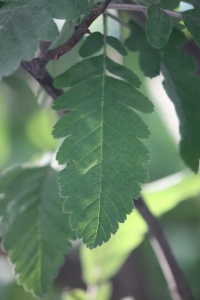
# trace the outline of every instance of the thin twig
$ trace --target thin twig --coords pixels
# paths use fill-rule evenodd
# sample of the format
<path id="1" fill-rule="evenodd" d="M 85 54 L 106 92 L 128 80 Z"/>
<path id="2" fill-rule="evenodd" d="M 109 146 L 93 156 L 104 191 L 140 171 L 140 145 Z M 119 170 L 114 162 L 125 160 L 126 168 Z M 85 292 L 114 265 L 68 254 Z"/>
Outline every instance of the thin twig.
<path id="1" fill-rule="evenodd" d="M 121 4 L 111 4 L 107 7 L 110 9 L 122 10 L 137 11 L 146 11 L 148 10 L 148 6 L 137 5 Z M 164 12 L 173 17 L 177 18 L 182 19 L 182 15 L 179 13 L 167 10 L 163 10 Z"/>
<path id="2" fill-rule="evenodd" d="M 119 23 L 125 27 L 129 29 L 130 29 L 130 27 L 128 23 L 126 22 L 125 22 L 116 16 L 107 11 L 105 14 Z"/>
<path id="3" fill-rule="evenodd" d="M 45 70 L 45 67 L 48 62 L 52 60 L 58 60 L 60 56 L 64 55 L 65 54 L 71 50 L 81 39 L 85 33 L 89 33 L 89 26 L 93 23 L 95 19 L 101 15 L 104 12 L 111 1 L 112 0 L 105 0 L 99 7 L 94 9 L 90 16 L 78 27 L 69 39 L 68 41 L 61 45 L 53 49 L 51 49 L 44 53 L 40 58 L 36 58 L 31 61 L 32 67 L 32 71 L 38 76 L 42 77 Z"/>
<path id="4" fill-rule="evenodd" d="M 190 300 L 194 299 L 190 291 L 184 276 L 172 252 L 159 221 L 154 217 L 141 197 L 136 201 L 134 201 L 135 206 L 142 216 L 148 225 L 149 226 L 149 230 L 152 236 L 152 245 L 155 253 L 162 269 L 166 280 L 168 284 L 169 291 L 173 300 Z"/>

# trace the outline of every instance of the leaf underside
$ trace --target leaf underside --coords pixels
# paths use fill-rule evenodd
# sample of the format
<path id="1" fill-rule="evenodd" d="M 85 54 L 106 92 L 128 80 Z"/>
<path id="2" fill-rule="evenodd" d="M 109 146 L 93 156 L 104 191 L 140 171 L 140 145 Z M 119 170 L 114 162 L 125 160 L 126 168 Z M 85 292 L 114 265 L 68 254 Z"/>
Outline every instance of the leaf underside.
<path id="1" fill-rule="evenodd" d="M 146 33 L 149 44 L 153 47 L 158 49 L 163 48 L 166 44 L 168 40 L 173 27 L 173 23 L 171 17 L 168 15 L 161 9 L 159 4 L 153 4 L 151 5 L 150 5 L 147 12 L 148 14 L 148 18 L 146 26 Z"/>
<path id="2" fill-rule="evenodd" d="M 199 90 L 200 80 L 196 76 L 191 74 L 195 72 L 195 65 L 193 59 L 185 54 L 184 52 L 177 48 L 177 41 L 180 41 L 179 48 L 185 41 L 184 36 L 179 31 L 174 30 L 172 35 L 167 45 L 163 51 L 163 56 L 161 66 L 162 73 L 164 76 L 164 80 L 163 85 L 170 99 L 174 103 L 177 115 L 179 119 L 181 140 L 180 145 L 180 154 L 187 165 L 195 172 L 197 172 L 199 168 L 200 152 L 200 134 L 199 130 L 200 126 L 200 106 L 199 102 L 200 94 L 200 88 Z"/>
<path id="3" fill-rule="evenodd" d="M 17 69 L 21 60 L 31 60 L 34 56 L 37 50 L 39 40 L 43 40 L 50 41 L 55 39 L 58 34 L 58 30 L 52 18 L 65 19 L 69 22 L 79 18 L 81 15 L 90 13 L 90 8 L 87 0 L 82 0 L 81 2 L 72 0 L 60 0 L 56 1 L 52 0 L 47 1 L 43 0 L 14 0 L 6 4 L 1 8 L 0 13 L 0 77 L 9 75 Z"/>
<path id="4" fill-rule="evenodd" d="M 59 183 L 62 197 L 66 198 L 64 205 L 64 211 L 70 214 L 70 222 L 72 229 L 76 230 L 78 238 L 82 238 L 87 247 L 93 248 L 107 241 L 118 229 L 118 222 L 123 222 L 133 209 L 133 198 L 139 197 L 140 185 L 148 180 L 148 175 L 143 165 L 149 161 L 149 153 L 145 146 L 140 142 L 139 138 L 148 138 L 149 130 L 141 118 L 134 110 L 150 113 L 153 109 L 151 102 L 134 87 L 140 84 L 136 75 L 132 74 L 132 79 L 130 83 L 105 75 L 105 66 L 116 75 L 126 80 L 128 69 L 113 62 L 104 54 L 99 56 L 86 59 L 59 76 L 55 81 L 55 86 L 63 86 L 66 78 L 66 86 L 73 86 L 55 102 L 53 108 L 57 110 L 71 110 L 71 112 L 61 118 L 54 127 L 53 134 L 54 138 L 66 137 L 57 154 L 57 159 L 60 164 L 67 164 L 66 168 L 59 173 Z M 85 68 L 81 74 L 77 75 L 83 64 Z"/>
<path id="5" fill-rule="evenodd" d="M 191 9 L 193 10 L 189 10 L 182 13 L 183 20 L 186 27 L 193 37 L 195 42 L 198 46 L 200 49 L 200 9 Z"/>
<path id="6" fill-rule="evenodd" d="M 59 196 L 57 182 L 57 173 L 49 167 L 28 169 L 15 168 L 8 172 L 0 178 L 0 193 L 3 193 L 4 197 L 0 199 L 0 215 L 2 216 L 1 229 L 1 233 L 3 237 L 3 245 L 5 249 L 9 253 L 12 263 L 15 264 L 15 272 L 18 276 L 18 281 L 35 294 L 40 297 L 47 293 L 50 286 L 64 260 L 63 255 L 69 251 L 70 247 L 69 239 L 71 232 L 67 222 L 66 215 L 62 213 L 61 204 L 61 199 Z"/>

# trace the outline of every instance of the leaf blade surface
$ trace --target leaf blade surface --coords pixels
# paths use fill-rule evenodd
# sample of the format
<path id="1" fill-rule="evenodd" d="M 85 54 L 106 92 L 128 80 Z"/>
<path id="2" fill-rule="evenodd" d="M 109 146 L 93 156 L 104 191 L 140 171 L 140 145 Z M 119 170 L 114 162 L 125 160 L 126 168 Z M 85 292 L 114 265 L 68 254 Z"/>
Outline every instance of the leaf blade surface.
<path id="1" fill-rule="evenodd" d="M 81 47 L 79 51 L 80 56 L 84 58 L 88 56 L 90 56 L 94 54 L 103 48 L 103 35 L 99 32 L 95 32 L 91 34 L 86 38 L 86 39 L 84 43 Z"/>
<path id="2" fill-rule="evenodd" d="M 149 44 L 153 47 L 158 49 L 163 48 L 166 44 L 168 40 L 173 27 L 173 23 L 171 18 L 161 9 L 159 4 L 154 4 L 150 5 L 147 12 L 148 14 L 148 18 L 146 28 L 146 33 Z"/>
<path id="3" fill-rule="evenodd" d="M 180 148 L 180 153 L 185 163 L 195 172 L 197 172 L 199 168 L 200 150 L 200 135 L 199 131 L 200 125 L 200 106 L 198 100 L 200 96 L 199 87 L 199 78 L 191 74 L 195 69 L 194 61 L 182 51 L 173 46 L 179 41 L 183 43 L 185 39 L 181 33 L 177 31 L 174 31 L 168 44 L 163 51 L 163 55 L 161 69 L 165 79 L 163 85 L 169 97 L 174 104 L 179 121 L 179 128 L 181 137 Z M 178 46 L 181 46 L 180 42 Z"/>
<path id="4" fill-rule="evenodd" d="M 116 38 L 112 36 L 107 36 L 106 39 L 107 44 L 108 44 L 113 48 L 119 53 L 124 56 L 128 55 L 127 54 L 127 52 L 124 46 L 119 39 Z"/>
<path id="5" fill-rule="evenodd" d="M 57 173 L 49 167 L 43 167 L 41 168 L 25 169 L 15 168 L 3 176 L 0 180 L 1 191 L 4 195 L 4 204 L 3 217 L 1 225 L 1 231 L 3 238 L 3 244 L 5 249 L 9 252 L 11 260 L 15 265 L 15 272 L 19 275 L 18 279 L 21 284 L 25 285 L 27 289 L 33 291 L 35 295 L 42 296 L 48 292 L 49 287 L 57 274 L 60 266 L 64 260 L 63 255 L 69 251 L 70 247 L 69 239 L 70 237 L 70 231 L 67 224 L 66 215 L 62 214 L 61 203 L 58 193 L 58 188 L 56 182 Z"/>
<path id="6" fill-rule="evenodd" d="M 139 182 L 145 182 L 148 178 L 146 171 L 142 164 L 150 158 L 147 150 L 137 137 L 147 138 L 149 134 L 147 127 L 139 116 L 134 112 L 132 108 L 145 112 L 152 112 L 152 106 L 146 98 L 127 83 L 113 78 L 101 76 L 84 81 L 73 87 L 61 98 L 55 102 L 54 109 L 64 109 L 68 106 L 72 111 L 58 121 L 53 131 L 54 138 L 68 136 L 59 149 L 57 156 L 59 164 L 67 163 L 67 167 L 59 173 L 59 182 L 62 196 L 67 198 L 64 203 L 64 210 L 70 214 L 70 225 L 77 231 L 77 235 L 90 248 L 96 247 L 109 239 L 118 229 L 118 222 L 124 221 L 133 208 L 132 198 L 137 198 L 140 190 Z M 131 125 L 133 132 L 128 132 Z M 92 92 L 88 88 L 92 86 Z"/>

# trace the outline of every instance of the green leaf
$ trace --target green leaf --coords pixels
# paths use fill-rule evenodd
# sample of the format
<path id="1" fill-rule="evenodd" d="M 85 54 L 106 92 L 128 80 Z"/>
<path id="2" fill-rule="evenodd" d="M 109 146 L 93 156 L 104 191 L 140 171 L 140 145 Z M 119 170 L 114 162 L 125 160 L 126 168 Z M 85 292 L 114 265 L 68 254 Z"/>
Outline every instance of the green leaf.
<path id="1" fill-rule="evenodd" d="M 15 167 L 15 168 L 8 171 L 4 174 L 5 175 L 0 177 L 0 195 L 2 196 L 5 190 L 9 189 L 9 187 L 12 181 L 20 174 L 21 168 L 19 167 Z M 7 207 L 7 199 L 4 197 L 0 197 L 0 217 L 2 217 L 3 216 L 5 211 Z"/>
<path id="2" fill-rule="evenodd" d="M 200 126 L 200 106 L 199 102 L 200 92 L 199 88 L 200 82 L 197 77 L 191 75 L 195 70 L 195 65 L 193 59 L 177 48 L 177 41 L 182 42 L 186 40 L 180 32 L 174 30 L 172 35 L 167 45 L 164 49 L 163 52 L 161 68 L 164 79 L 163 85 L 168 95 L 175 107 L 177 115 L 179 119 L 181 140 L 180 145 L 180 152 L 182 157 L 185 162 L 193 171 L 197 172 L 199 168 L 200 150 L 200 134 L 199 130 Z M 181 43 L 179 47 L 183 44 Z"/>
<path id="3" fill-rule="evenodd" d="M 191 9 L 193 10 L 188 10 L 182 13 L 183 20 L 186 27 L 193 37 L 195 42 L 198 46 L 200 49 L 200 9 Z"/>
<path id="4" fill-rule="evenodd" d="M 103 72 L 103 57 L 102 55 L 100 56 L 92 57 L 81 61 L 73 66 L 65 72 L 58 76 L 54 81 L 54 86 L 58 88 L 70 87 L 71 86 L 85 79 L 93 78 L 94 77 L 102 74 Z"/>
<path id="5" fill-rule="evenodd" d="M 146 39 L 146 37 L 144 33 L 144 31 L 140 26 L 135 23 L 131 20 L 128 22 L 129 28 L 130 26 L 131 33 L 129 37 L 125 41 L 125 45 L 128 49 L 130 51 L 134 51 L 132 52 L 139 51 L 140 49 L 140 43 L 141 39 Z M 153 50 L 155 48 L 153 48 L 148 44 Z"/>
<path id="6" fill-rule="evenodd" d="M 160 0 L 160 4 L 163 9 L 174 9 L 178 7 L 181 1 L 182 0 Z"/>
<path id="7" fill-rule="evenodd" d="M 90 7 L 89 0 L 83 0 L 85 1 L 81 0 L 75 0 L 76 3 L 78 8 L 79 8 L 80 11 L 82 15 L 87 15 L 90 11 Z"/>
<path id="8" fill-rule="evenodd" d="M 141 94 L 126 83 L 113 78 L 105 77 L 107 78 L 100 77 L 87 80 L 71 88 L 70 92 L 66 92 L 64 96 L 56 101 L 54 108 L 61 107 L 73 110 L 57 122 L 54 128 L 53 134 L 55 138 L 71 135 L 64 142 L 60 148 L 57 157 L 58 161 L 62 164 L 68 162 L 67 168 L 60 172 L 59 177 L 59 181 L 61 189 L 61 193 L 63 197 L 69 197 L 65 200 L 64 209 L 67 212 L 71 212 L 70 221 L 72 228 L 77 230 L 77 237 L 82 238 L 84 243 L 91 248 L 98 246 L 109 239 L 111 233 L 115 233 L 118 228 L 118 222 L 123 222 L 127 215 L 133 210 L 132 198 L 137 198 L 139 194 L 140 188 L 138 182 L 145 182 L 148 178 L 143 163 L 147 162 L 149 158 L 147 149 L 140 143 L 137 137 L 144 138 L 148 137 L 148 131 L 145 125 L 137 114 L 132 111 L 130 107 L 149 113 L 153 109 L 149 101 Z M 130 134 L 130 130 L 130 125 L 132 129 Z"/>
<path id="9" fill-rule="evenodd" d="M 121 41 L 116 38 L 112 36 L 107 36 L 106 39 L 107 44 L 108 44 L 112 47 L 118 52 L 122 55 L 125 56 L 127 55 L 127 52 L 124 46 L 121 42 Z"/>
<path id="10" fill-rule="evenodd" d="M 124 66 L 121 65 L 115 62 L 107 57 L 106 60 L 106 66 L 108 71 L 117 76 L 123 79 L 129 83 L 134 87 L 139 88 L 141 84 L 140 80 L 139 79 L 132 71 Z"/>
<path id="11" fill-rule="evenodd" d="M 143 71 L 144 75 L 148 77 L 153 78 L 159 75 L 160 73 L 160 53 L 155 49 L 150 46 L 147 42 L 143 40 L 143 44 L 141 40 L 141 47 L 139 59 L 139 63 L 142 71 Z"/>
<path id="12" fill-rule="evenodd" d="M 163 48 L 166 44 L 168 40 L 173 27 L 173 23 L 171 18 L 161 9 L 159 4 L 153 4 L 149 6 L 148 11 L 148 18 L 146 26 L 146 32 L 147 38 L 151 46 L 158 49 Z"/>
<path id="13" fill-rule="evenodd" d="M 21 284 L 25 285 L 27 289 L 32 291 L 38 296 L 42 296 L 47 292 L 64 260 L 63 255 L 69 251 L 70 245 L 69 241 L 70 233 L 67 223 L 66 215 L 62 213 L 61 204 L 61 200 L 58 193 L 58 188 L 56 183 L 57 173 L 48 166 L 47 167 L 35 168 L 30 169 L 14 168 L 0 178 L 0 191 L 4 196 L 4 202 L 3 217 L 1 225 L 1 231 L 3 238 L 3 247 L 9 252 L 12 263 L 15 264 L 15 272 L 18 276 L 18 279 Z"/>
<path id="14" fill-rule="evenodd" d="M 140 191 L 140 183 L 147 181 L 148 177 L 146 170 L 143 165 L 149 160 L 149 154 L 147 148 L 138 140 L 149 137 L 149 132 L 147 127 L 140 117 L 134 110 L 138 110 L 145 113 L 151 113 L 154 107 L 147 98 L 128 83 L 105 75 L 105 70 L 103 66 L 101 76 L 93 76 L 89 79 L 81 77 L 82 81 L 74 85 L 55 101 L 53 108 L 57 110 L 71 110 L 71 112 L 59 119 L 53 130 L 54 138 L 66 137 L 57 154 L 57 159 L 60 164 L 67 163 L 67 167 L 59 173 L 59 182 L 62 196 L 66 199 L 64 203 L 64 211 L 70 214 L 70 224 L 77 233 L 77 237 L 82 238 L 87 247 L 93 248 L 107 241 L 118 229 L 118 222 L 123 222 L 133 209 L 132 198 L 137 198 Z M 102 65 L 106 67 L 109 60 L 103 55 Z M 124 78 L 123 67 L 118 72 L 118 76 Z M 90 60 L 85 60 L 85 71 Z"/>
<path id="15" fill-rule="evenodd" d="M 101 282 L 105 282 L 114 276 L 123 265 L 132 250 L 136 248 L 143 240 L 146 232 L 148 231 L 148 227 L 144 220 L 136 209 L 127 217 L 127 219 L 125 223 L 119 225 L 119 229 L 116 235 L 111 238 L 109 242 L 91 251 L 83 245 L 81 247 L 81 261 L 83 273 L 83 278 L 87 285 L 93 285 Z M 154 215 L 159 216 L 172 209 L 180 202 L 194 197 L 200 193 L 200 175 L 195 175 L 182 172 L 183 173 L 178 173 L 154 182 L 144 185 L 142 195 L 150 210 Z M 133 229 L 137 227 L 137 231 Z"/>
<path id="16" fill-rule="evenodd" d="M 33 58 L 38 48 L 38 39 L 50 41 L 55 39 L 58 34 L 57 28 L 52 18 L 67 19 L 68 22 L 78 18 L 82 14 L 86 12 L 84 7 L 84 11 L 82 11 L 82 7 L 77 6 L 77 3 L 72 0 L 57 0 L 59 1 L 50 0 L 47 2 L 44 0 L 22 0 L 24 1 L 15 0 L 8 3 L 3 6 L 0 11 L 0 78 L 3 76 L 7 76 L 17 69 L 21 60 L 29 60 Z M 88 0 L 82 0 L 85 4 L 88 8 Z"/>
<path id="17" fill-rule="evenodd" d="M 141 69 L 143 72 L 145 76 L 152 78 L 157 76 L 160 72 L 160 55 L 158 50 L 150 46 L 147 40 L 144 30 L 132 21 L 130 21 L 129 24 L 131 31 L 130 38 L 126 39 L 125 44 L 129 51 L 139 51 L 139 61 Z"/>
<path id="18" fill-rule="evenodd" d="M 87 37 L 85 42 L 81 47 L 79 51 L 80 56 L 84 58 L 85 57 L 90 56 L 94 54 L 100 50 L 102 49 L 103 45 L 103 35 L 99 32 L 94 32 Z"/>

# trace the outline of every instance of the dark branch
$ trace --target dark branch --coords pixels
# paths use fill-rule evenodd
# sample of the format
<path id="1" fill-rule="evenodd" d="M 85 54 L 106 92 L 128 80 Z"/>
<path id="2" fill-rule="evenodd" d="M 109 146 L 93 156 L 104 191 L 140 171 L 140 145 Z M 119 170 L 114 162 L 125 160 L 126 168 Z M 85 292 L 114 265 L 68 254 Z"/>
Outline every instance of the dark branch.
<path id="1" fill-rule="evenodd" d="M 63 91 L 55 88 L 53 85 L 53 79 L 49 73 L 45 70 L 45 71 L 42 78 L 38 76 L 35 73 L 32 69 L 32 65 L 31 62 L 23 61 L 22 60 L 21 65 L 22 67 L 32 75 L 35 79 L 46 91 L 53 99 L 54 100 L 58 98 L 59 96 L 63 94 Z"/>
<path id="2" fill-rule="evenodd" d="M 170 293 L 173 300 L 190 300 L 194 299 L 188 287 L 187 283 L 183 274 L 173 254 L 160 224 L 156 218 L 152 214 L 145 203 L 141 197 L 136 201 L 134 201 L 135 206 L 142 216 L 148 225 L 149 226 L 149 230 L 152 236 L 152 246 L 162 269 L 167 282 Z"/>
<path id="3" fill-rule="evenodd" d="M 121 10 L 138 11 L 145 11 L 145 13 L 148 9 L 148 6 L 138 5 L 119 4 L 110 4 L 108 8 L 112 9 Z M 167 10 L 163 10 L 164 12 L 173 17 L 180 19 L 182 19 L 182 15 L 179 13 L 175 13 L 177 12 Z"/>
<path id="4" fill-rule="evenodd" d="M 48 62 L 54 59 L 58 61 L 59 57 L 67 53 L 68 52 L 80 41 L 84 34 L 89 32 L 88 28 L 95 20 L 98 17 L 104 12 L 111 1 L 112 0 L 105 0 L 99 7 L 94 9 L 92 13 L 75 31 L 69 39 L 68 41 L 61 45 L 53 49 L 51 49 L 44 53 L 40 58 L 36 58 L 31 61 L 31 66 L 32 72 L 34 72 L 37 77 L 41 77 L 42 78 L 45 71 L 45 67 Z"/>

